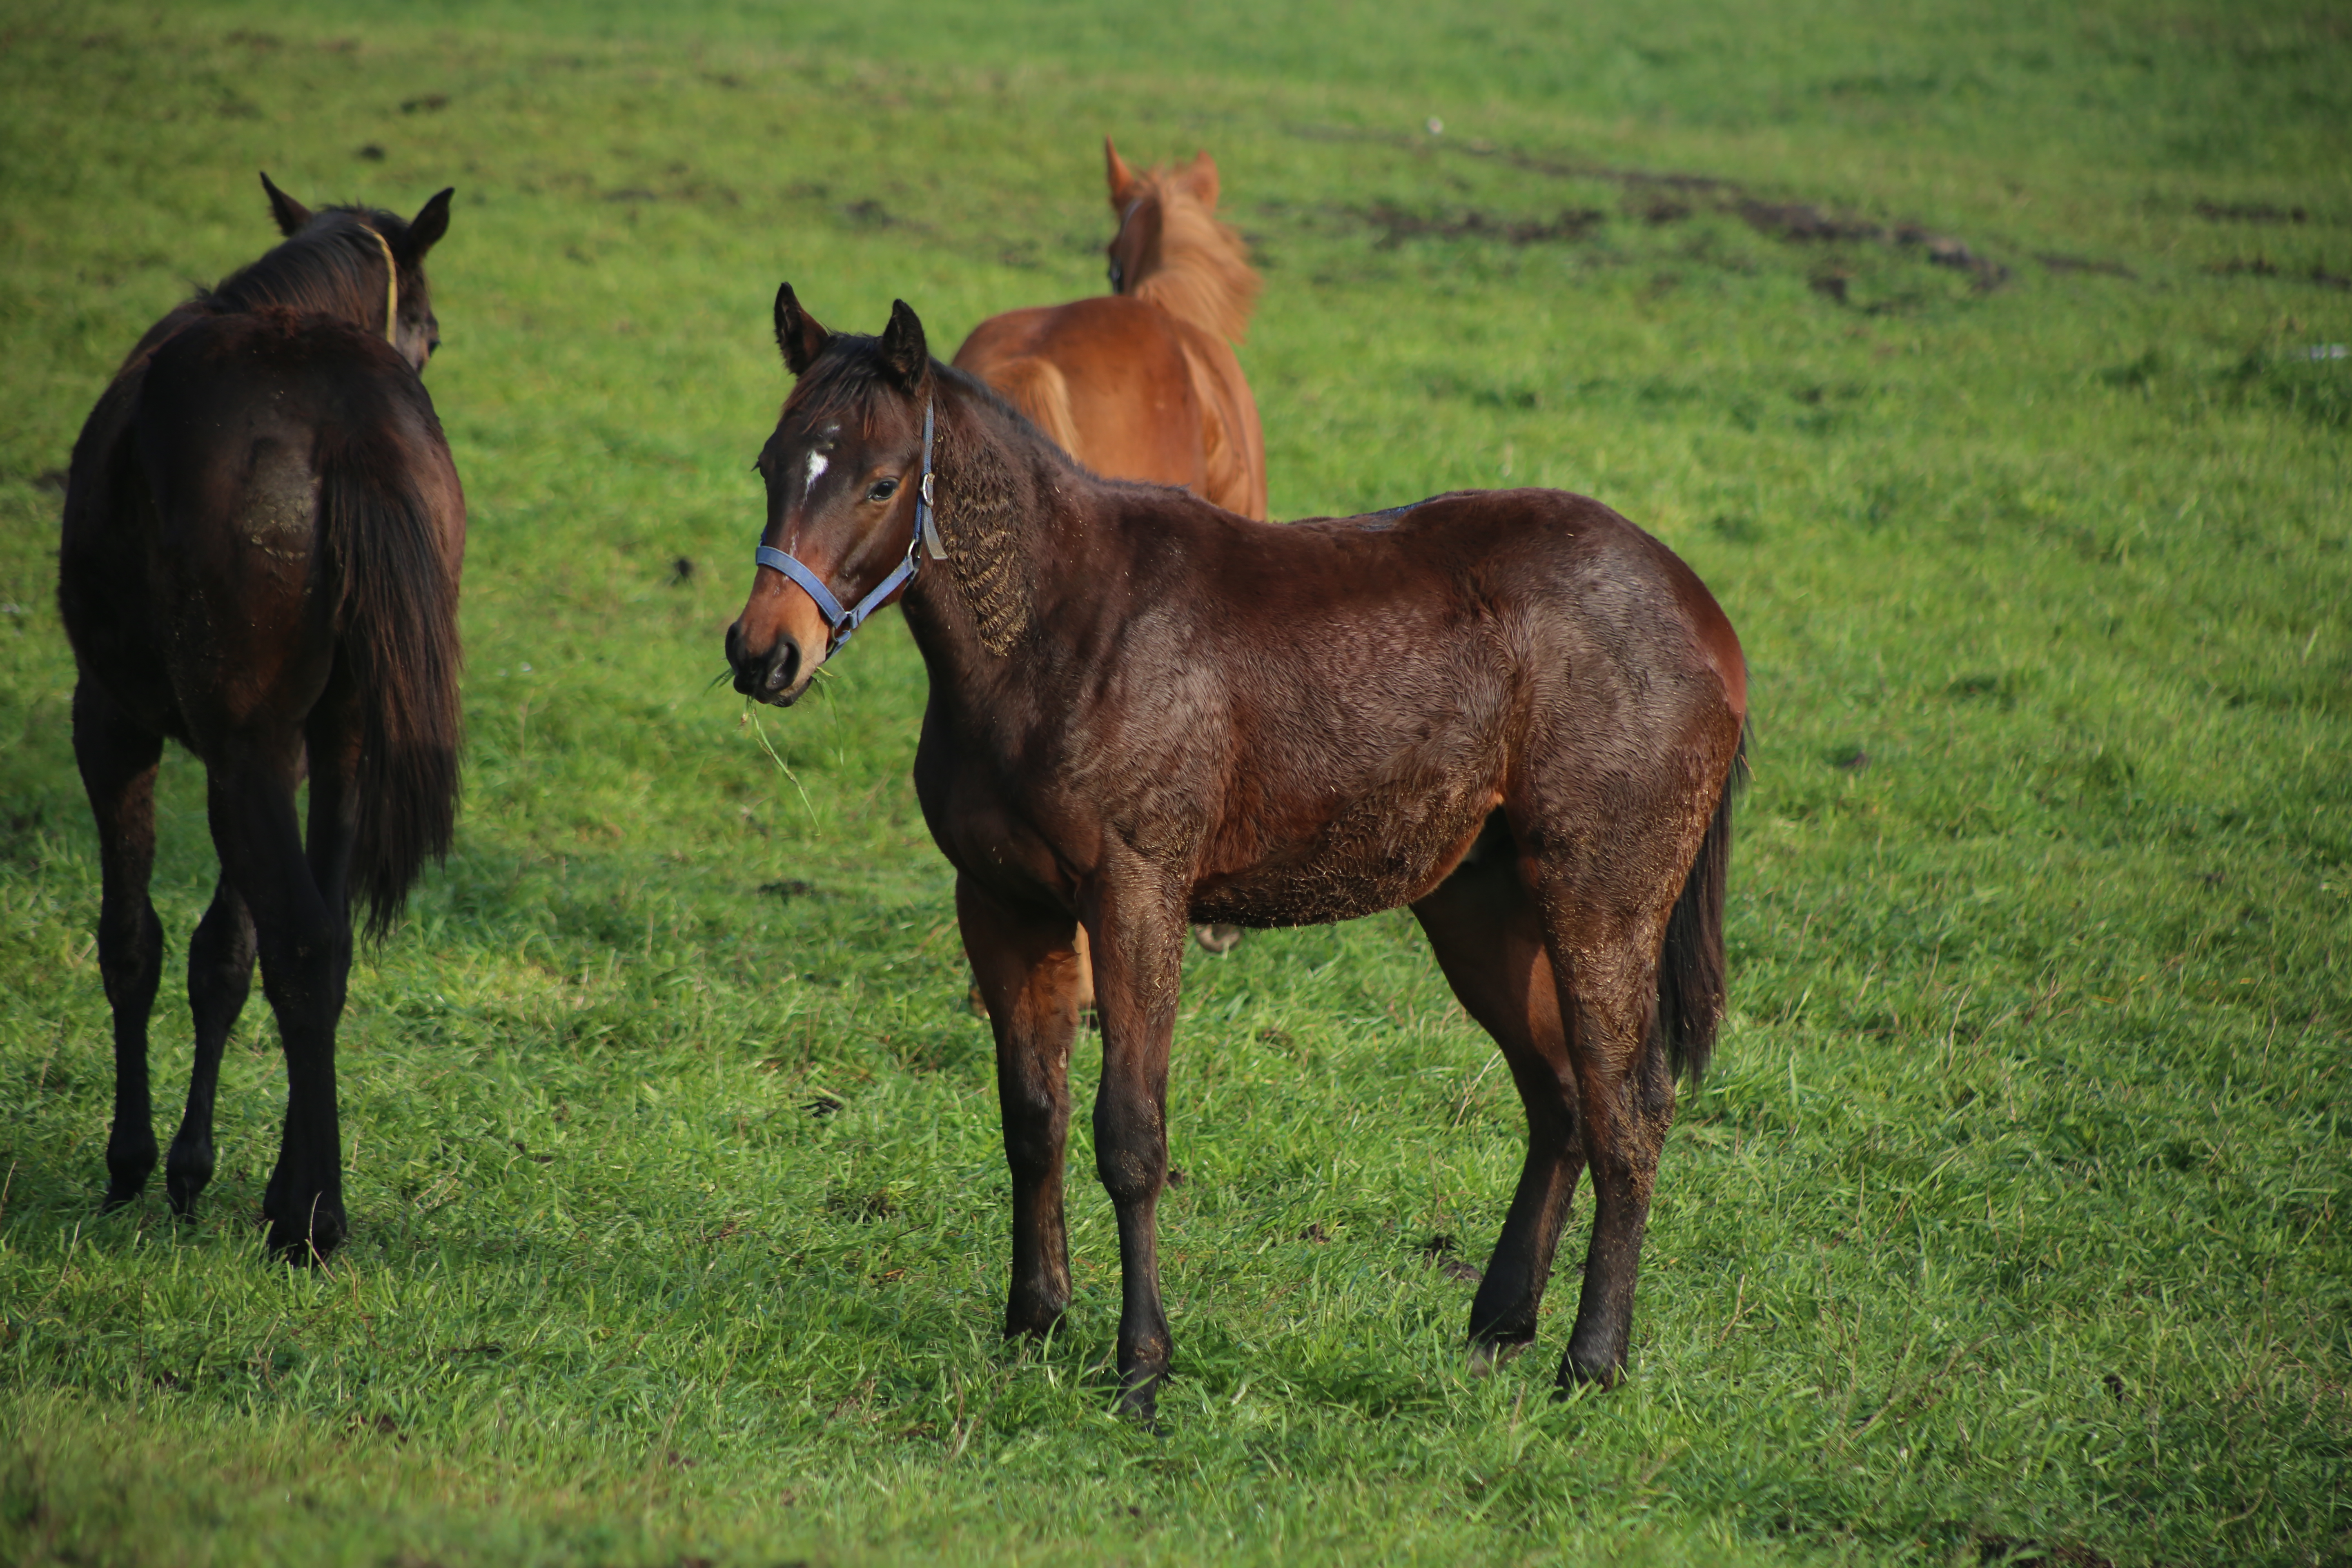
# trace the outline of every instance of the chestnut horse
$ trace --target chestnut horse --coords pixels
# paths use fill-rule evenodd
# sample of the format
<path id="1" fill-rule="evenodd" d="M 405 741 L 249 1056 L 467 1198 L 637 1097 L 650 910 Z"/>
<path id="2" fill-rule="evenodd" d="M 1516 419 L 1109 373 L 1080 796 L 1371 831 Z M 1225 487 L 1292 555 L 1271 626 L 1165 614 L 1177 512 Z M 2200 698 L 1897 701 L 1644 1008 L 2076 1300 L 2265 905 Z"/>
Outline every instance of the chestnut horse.
<path id="1" fill-rule="evenodd" d="M 768 499 L 755 584 L 725 647 L 738 691 L 789 706 L 854 626 L 898 595 L 930 675 L 914 781 L 929 829 L 957 871 L 960 926 L 991 1010 L 1013 1212 L 1008 1333 L 1048 1331 L 1070 1301 L 1062 1183 L 1078 929 L 1090 936 L 1105 1062 L 1093 1114 L 1097 1172 L 1116 1207 L 1123 1276 L 1117 1360 L 1126 1408 L 1149 1415 L 1171 1352 L 1158 1282 L 1155 1208 L 1166 1175 L 1165 1092 L 1187 921 L 1283 927 L 1412 907 L 1458 998 L 1504 1051 L 1529 1117 L 1527 1161 L 1468 1324 L 1482 1359 L 1529 1342 L 1574 1184 L 1589 1163 L 1597 1195 L 1580 1305 L 1559 1379 L 1614 1381 L 1624 1368 L 1640 1250 L 1677 1072 L 1703 1070 L 1724 1001 L 1722 910 L 1747 694 L 1740 645 L 1706 588 L 1667 548 L 1595 500 L 1549 490 L 1460 492 L 1361 518 L 1258 524 L 1175 489 L 1105 481 L 1083 470 L 976 379 L 929 359 L 920 323 L 902 302 L 880 338 L 827 333 L 782 289 L 775 335 L 797 383 L 760 458 Z"/>
<path id="2" fill-rule="evenodd" d="M 1263 438 L 1255 400 L 1231 345 L 1242 342 L 1261 283 L 1237 232 L 1213 216 L 1221 188 L 1218 169 L 1205 150 L 1185 167 L 1135 174 L 1105 137 L 1109 202 L 1120 223 L 1107 249 L 1112 295 L 1009 312 L 986 320 L 965 339 L 952 363 L 988 384 L 1084 466 L 1105 477 L 1178 485 L 1243 516 L 1263 520 L 1268 514 Z M 1194 928 L 1202 947 L 1223 953 L 1239 942 L 1240 930 L 1217 923 Z"/>
<path id="3" fill-rule="evenodd" d="M 334 1054 L 352 945 L 349 905 L 355 886 L 379 934 L 395 917 L 424 859 L 444 854 L 454 826 L 459 737 L 457 593 L 466 517 L 460 486 L 420 373 L 438 337 L 421 263 L 448 226 L 447 189 L 409 218 L 358 206 L 311 211 L 262 178 L 285 243 L 150 328 L 100 398 L 74 447 L 61 531 L 59 603 L 79 674 L 73 702 L 75 752 L 99 828 L 102 883 L 98 957 L 113 1018 L 116 1083 L 105 1206 L 118 1207 L 141 1192 L 156 1162 L 145 1046 L 164 941 L 148 893 L 154 851 L 152 792 L 163 739 L 176 739 L 204 762 L 219 882 L 188 952 L 195 1050 L 185 1114 L 165 1165 L 171 1207 L 186 1217 L 214 1172 L 213 1102 L 223 1047 L 249 992 L 256 952 L 284 1047 L 289 1089 L 279 1154 L 264 1199 L 272 1250 L 299 1262 L 326 1256 L 345 1237 Z M 310 784 L 307 846 L 295 803 L 306 762 Z"/>
<path id="4" fill-rule="evenodd" d="M 1103 476 L 1179 486 L 1243 516 L 1264 520 L 1267 508 L 1263 440 L 1255 400 L 1230 344 L 1243 340 L 1260 285 L 1238 233 L 1215 218 L 1219 173 L 1205 151 L 1183 168 L 1135 174 L 1105 139 L 1110 203 L 1121 223 L 1108 248 L 1112 295 L 1006 312 L 981 322 L 958 349 L 953 364 L 987 383 L 1081 464 Z"/>

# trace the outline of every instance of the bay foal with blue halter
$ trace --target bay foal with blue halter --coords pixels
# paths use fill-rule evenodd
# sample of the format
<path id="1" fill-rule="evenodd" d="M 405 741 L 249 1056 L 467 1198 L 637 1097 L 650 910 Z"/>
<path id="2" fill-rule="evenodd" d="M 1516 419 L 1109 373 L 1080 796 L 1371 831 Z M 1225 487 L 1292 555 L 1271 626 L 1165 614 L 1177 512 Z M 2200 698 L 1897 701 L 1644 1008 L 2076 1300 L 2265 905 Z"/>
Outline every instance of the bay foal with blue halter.
<path id="1" fill-rule="evenodd" d="M 1365 517 L 1266 525 L 1174 489 L 1096 479 L 974 378 L 929 360 L 920 322 L 899 302 L 880 338 L 827 333 L 784 288 L 775 302 L 776 338 L 798 382 L 759 461 L 768 489 L 760 571 L 726 647 L 738 691 L 788 707 L 856 622 L 897 594 L 930 676 L 914 781 L 929 828 L 957 871 L 960 927 L 991 1014 L 1013 1212 L 1007 1332 L 1046 1332 L 1070 1303 L 1062 1179 L 1080 925 L 1089 935 L 1105 1061 L 1093 1116 L 1097 1172 L 1117 1210 L 1123 1283 L 1117 1359 L 1126 1408 L 1149 1415 L 1171 1352 L 1158 1282 L 1156 1204 L 1167 1173 L 1166 1083 L 1188 921 L 1271 926 L 1332 921 L 1409 904 L 1457 995 L 1504 1051 L 1530 1119 L 1526 1165 L 1469 1321 L 1475 1352 L 1487 1357 L 1529 1343 L 1574 1184 L 1590 1164 L 1596 1215 L 1561 1382 L 1615 1380 L 1624 1369 L 1639 1254 L 1678 1072 L 1703 1068 L 1724 1003 L 1722 911 L 1747 688 L 1738 639 L 1705 586 L 1664 546 L 1595 500 L 1554 491 L 1463 492 Z"/>

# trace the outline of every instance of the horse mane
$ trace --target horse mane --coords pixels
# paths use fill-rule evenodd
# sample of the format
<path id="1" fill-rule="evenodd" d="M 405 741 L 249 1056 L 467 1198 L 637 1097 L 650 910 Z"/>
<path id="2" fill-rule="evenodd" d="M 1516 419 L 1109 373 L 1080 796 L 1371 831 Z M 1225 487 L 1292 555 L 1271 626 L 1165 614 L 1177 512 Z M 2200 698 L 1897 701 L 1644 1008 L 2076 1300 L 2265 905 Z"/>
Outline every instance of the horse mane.
<path id="1" fill-rule="evenodd" d="M 333 207 L 320 211 L 310 224 L 196 299 L 201 304 L 219 313 L 246 313 L 271 306 L 371 322 L 387 300 L 386 280 L 374 277 L 374 268 L 386 256 L 376 237 L 396 247 L 406 237 L 407 223 L 389 212 L 355 207 Z"/>
<path id="2" fill-rule="evenodd" d="M 1156 168 L 1138 181 L 1144 188 L 1137 202 L 1157 201 L 1160 217 L 1156 268 L 1132 284 L 1129 294 L 1155 304 L 1182 321 L 1234 342 L 1242 342 L 1263 280 L 1248 262 L 1246 246 L 1238 230 L 1217 218 L 1169 169 Z"/>

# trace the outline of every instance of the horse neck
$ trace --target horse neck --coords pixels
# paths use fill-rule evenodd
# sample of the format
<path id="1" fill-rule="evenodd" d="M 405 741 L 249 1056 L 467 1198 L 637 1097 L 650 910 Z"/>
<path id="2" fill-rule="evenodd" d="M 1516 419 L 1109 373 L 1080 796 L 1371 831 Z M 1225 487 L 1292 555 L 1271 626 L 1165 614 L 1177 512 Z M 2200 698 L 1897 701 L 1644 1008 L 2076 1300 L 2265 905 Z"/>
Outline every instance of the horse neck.
<path id="1" fill-rule="evenodd" d="M 1134 284 L 1132 294 L 1217 337 L 1238 342 L 1244 338 L 1262 280 L 1247 262 L 1244 246 L 1238 234 L 1184 195 L 1162 191 L 1157 197 L 1162 211 L 1156 267 Z"/>
<path id="2" fill-rule="evenodd" d="M 928 560 L 903 602 L 908 620 L 932 675 L 935 693 L 943 688 L 978 712 L 986 713 L 1008 683 L 1018 683 L 1031 668 L 1053 606 L 1070 592 L 1055 543 L 1083 525 L 1078 511 L 1094 482 L 993 400 L 961 393 L 942 377 L 937 406 L 941 428 L 937 468 L 938 525 L 949 555 L 945 561 Z"/>
<path id="3" fill-rule="evenodd" d="M 393 310 L 397 284 L 396 263 L 380 232 L 355 218 L 352 225 L 295 236 L 224 281 L 203 300 L 210 310 L 225 313 L 247 313 L 275 306 L 339 318 L 370 331 Z"/>

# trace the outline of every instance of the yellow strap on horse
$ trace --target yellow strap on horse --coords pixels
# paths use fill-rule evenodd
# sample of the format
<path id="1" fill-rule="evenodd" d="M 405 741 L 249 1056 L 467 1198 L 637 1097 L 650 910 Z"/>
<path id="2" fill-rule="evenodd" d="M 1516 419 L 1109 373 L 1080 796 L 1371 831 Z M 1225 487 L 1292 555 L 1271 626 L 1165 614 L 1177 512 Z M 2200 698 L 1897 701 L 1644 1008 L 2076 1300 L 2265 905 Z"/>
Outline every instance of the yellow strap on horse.
<path id="1" fill-rule="evenodd" d="M 390 245 L 381 232 L 371 226 L 362 226 L 366 231 L 376 242 L 383 255 L 388 268 L 387 319 L 384 335 L 387 342 L 396 346 L 397 312 L 399 294 L 397 264 Z"/>

